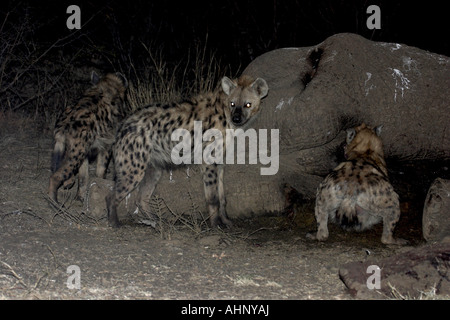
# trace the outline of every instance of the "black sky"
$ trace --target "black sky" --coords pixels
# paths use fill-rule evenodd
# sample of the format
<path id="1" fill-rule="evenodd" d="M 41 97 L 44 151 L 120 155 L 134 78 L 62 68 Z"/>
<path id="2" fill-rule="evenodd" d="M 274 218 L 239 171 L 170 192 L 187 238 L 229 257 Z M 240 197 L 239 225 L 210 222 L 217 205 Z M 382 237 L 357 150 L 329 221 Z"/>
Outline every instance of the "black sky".
<path id="1" fill-rule="evenodd" d="M 176 1 L 172 0 L 158 1 L 129 0 L 115 1 L 33 1 L 5 1 L 0 6 L 1 21 L 8 17 L 7 22 L 18 25 L 26 19 L 30 21 L 34 29 L 32 38 L 44 47 L 62 38 L 66 40 L 58 43 L 58 49 L 68 53 L 78 47 L 87 45 L 98 50 L 108 52 L 115 57 L 138 56 L 142 53 L 143 43 L 149 46 L 163 48 L 166 59 L 176 61 L 184 56 L 188 48 L 198 44 L 207 46 L 229 64 L 245 66 L 255 57 L 265 52 L 282 47 L 298 47 L 315 45 L 334 34 L 342 32 L 353 32 L 372 40 L 404 43 L 441 54 L 450 55 L 450 49 L 448 32 L 447 11 L 443 6 L 445 2 L 378 1 L 310 0 L 285 1 L 279 0 L 264 1 L 244 0 Z M 66 29 L 67 7 L 71 4 L 78 4 L 81 9 L 82 28 L 74 35 L 75 31 Z M 372 4 L 379 5 L 381 12 L 381 30 L 369 30 L 366 25 L 366 21 L 369 16 L 366 12 L 367 7 Z"/>

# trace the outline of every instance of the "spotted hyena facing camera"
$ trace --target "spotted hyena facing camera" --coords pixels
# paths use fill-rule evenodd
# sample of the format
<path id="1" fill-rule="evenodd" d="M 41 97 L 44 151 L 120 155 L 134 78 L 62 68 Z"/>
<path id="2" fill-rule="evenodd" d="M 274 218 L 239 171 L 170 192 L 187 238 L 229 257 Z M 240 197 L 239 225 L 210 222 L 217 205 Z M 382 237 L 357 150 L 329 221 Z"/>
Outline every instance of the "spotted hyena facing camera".
<path id="1" fill-rule="evenodd" d="M 309 238 L 322 241 L 327 239 L 329 235 L 327 225 L 328 219 L 341 225 L 344 229 L 362 231 L 370 228 L 374 225 L 383 222 L 383 229 L 381 242 L 385 244 L 404 244 L 405 240 L 393 238 L 393 232 L 400 215 L 399 198 L 389 181 L 383 150 L 382 142 L 379 136 L 381 132 L 381 126 L 372 129 L 363 123 L 358 127 L 347 130 L 346 147 L 345 155 L 347 160 L 339 164 L 324 180 L 319 186 L 316 197 L 315 213 L 318 229 L 316 234 L 308 234 Z"/>
<path id="2" fill-rule="evenodd" d="M 128 83 L 125 77 L 120 73 L 110 73 L 101 78 L 93 71 L 91 77 L 92 86 L 86 90 L 83 96 L 75 106 L 67 108 L 58 121 L 54 131 L 55 144 L 51 161 L 52 176 L 50 178 L 48 191 L 49 197 L 57 203 L 57 192 L 62 185 L 66 188 L 70 188 L 74 182 L 77 174 L 79 178 L 78 198 L 83 199 L 88 183 L 88 170 L 89 158 L 97 158 L 97 166 L 96 173 L 98 177 L 104 178 L 111 154 L 111 149 L 117 128 L 119 124 L 129 112 L 128 106 L 125 102 L 125 93 Z"/>
<path id="3" fill-rule="evenodd" d="M 260 78 L 254 79 L 246 75 L 234 80 L 224 77 L 216 90 L 179 103 L 173 103 L 165 105 L 150 105 L 137 112 L 125 120 L 118 133 L 114 147 L 115 183 L 114 189 L 106 198 L 109 225 L 118 228 L 119 222 L 116 211 L 119 203 L 135 188 L 139 188 L 137 207 L 145 212 L 150 210 L 149 201 L 164 170 L 175 165 L 172 156 L 172 152 L 178 143 L 172 140 L 172 134 L 176 131 L 183 130 L 187 135 L 182 139 L 188 139 L 195 146 L 195 124 L 200 122 L 204 131 L 215 129 L 225 136 L 227 129 L 243 128 L 249 125 L 252 119 L 259 113 L 261 106 L 261 99 L 267 95 L 268 89 L 266 81 Z M 211 227 L 219 224 L 232 225 L 226 214 L 226 203 L 223 182 L 224 169 L 222 164 L 213 163 L 209 164 L 200 161 L 206 201 Z M 203 141 L 202 149 L 209 144 Z"/>

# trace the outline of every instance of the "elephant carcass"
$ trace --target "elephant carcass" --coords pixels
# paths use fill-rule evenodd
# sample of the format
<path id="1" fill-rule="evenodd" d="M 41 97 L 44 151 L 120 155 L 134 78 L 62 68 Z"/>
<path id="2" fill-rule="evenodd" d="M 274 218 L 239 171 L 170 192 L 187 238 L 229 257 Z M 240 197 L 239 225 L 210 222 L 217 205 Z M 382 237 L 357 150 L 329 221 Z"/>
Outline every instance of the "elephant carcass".
<path id="1" fill-rule="evenodd" d="M 450 158 L 450 58 L 401 44 L 374 42 L 353 34 L 338 34 L 313 47 L 307 48 L 289 48 L 272 51 L 257 58 L 243 72 L 266 79 L 270 89 L 269 94 L 264 103 L 264 108 L 254 126 L 258 128 L 278 128 L 280 132 L 280 168 L 276 178 L 280 182 L 287 182 L 304 194 L 314 195 L 318 182 L 342 159 L 341 144 L 344 140 L 344 130 L 363 122 L 372 126 L 383 125 L 382 135 L 386 157 L 401 160 L 446 159 Z M 256 176 L 256 186 L 266 178 L 262 176 Z"/>
<path id="2" fill-rule="evenodd" d="M 441 159 L 450 157 L 450 59 L 446 57 L 402 44 L 374 42 L 353 34 L 336 34 L 314 47 L 277 49 L 256 58 L 242 73 L 265 79 L 269 86 L 269 94 L 262 102 L 262 111 L 251 127 L 258 129 L 279 129 L 279 169 L 275 175 L 261 175 L 260 168 L 269 166 L 264 164 L 226 165 L 224 184 L 227 197 L 227 210 L 230 217 L 247 216 L 253 213 L 280 211 L 286 205 L 281 186 L 287 182 L 304 195 L 313 197 L 320 181 L 342 158 L 341 144 L 343 143 L 346 129 L 364 122 L 370 126 L 383 125 L 382 137 L 387 158 L 406 159 Z M 177 171 L 170 180 L 169 175 L 161 179 L 156 192 L 173 211 L 205 210 L 202 182 L 199 171 L 191 170 L 189 179 L 185 171 Z"/>

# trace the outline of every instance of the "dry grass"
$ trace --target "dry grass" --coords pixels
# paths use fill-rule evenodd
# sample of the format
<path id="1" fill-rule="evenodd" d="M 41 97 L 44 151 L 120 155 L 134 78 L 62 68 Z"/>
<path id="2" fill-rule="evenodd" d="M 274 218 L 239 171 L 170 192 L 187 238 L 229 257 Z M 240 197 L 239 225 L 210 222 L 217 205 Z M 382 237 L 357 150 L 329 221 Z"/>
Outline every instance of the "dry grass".
<path id="1" fill-rule="evenodd" d="M 388 297 L 397 300 L 450 300 L 450 296 L 446 295 L 441 295 L 437 293 L 436 284 L 427 290 L 425 291 L 418 291 L 418 296 L 413 296 L 409 293 L 403 293 L 394 286 L 392 284 L 388 283 L 388 285 L 390 289 L 391 297 Z"/>
<path id="2" fill-rule="evenodd" d="M 148 62 L 143 69 L 139 69 L 131 62 L 134 77 L 136 81 L 131 81 L 128 92 L 128 101 L 134 111 L 146 105 L 158 103 L 163 104 L 180 101 L 184 98 L 214 90 L 220 78 L 230 72 L 230 67 L 224 67 L 221 61 L 215 54 L 208 51 L 206 47 L 197 45 L 188 50 L 186 59 L 173 65 L 164 60 L 163 50 L 150 48 L 143 44 L 148 56 Z"/>
<path id="3" fill-rule="evenodd" d="M 210 217 L 205 217 L 200 210 L 189 193 L 192 205 L 184 212 L 176 212 L 170 208 L 164 200 L 164 199 L 157 195 L 152 196 L 149 204 L 150 208 L 149 212 L 145 211 L 140 208 L 135 213 L 134 219 L 138 223 L 153 227 L 159 234 L 162 240 L 163 239 L 171 240 L 173 234 L 176 233 L 179 228 L 183 228 L 188 230 L 197 236 L 209 230 L 208 219 Z"/>
<path id="4" fill-rule="evenodd" d="M 149 104 L 175 102 L 184 98 L 214 89 L 219 79 L 224 75 L 230 76 L 230 69 L 207 46 L 208 38 L 202 43 L 193 43 L 191 48 L 185 48 L 185 57 L 176 63 L 165 60 L 166 55 L 163 48 L 142 43 L 142 48 L 136 56 L 117 56 L 99 47 L 93 42 L 62 55 L 57 49 L 83 36 L 81 31 L 72 32 L 67 36 L 45 44 L 36 42 L 32 36 L 36 26 L 26 13 L 18 24 L 12 17 L 17 13 L 13 11 L 6 13 L 0 23 L 0 41 L 2 45 L 0 52 L 0 123 L 7 113 L 21 112 L 29 118 L 41 121 L 40 127 L 48 133 L 52 131 L 59 116 L 66 108 L 76 102 L 82 93 L 89 85 L 89 76 L 93 70 L 101 74 L 112 71 L 121 71 L 129 79 L 128 101 L 135 110 Z M 91 64 L 94 55 L 99 62 L 95 64 Z M 23 128 L 22 124 L 18 123 L 17 127 Z M 99 70 L 95 65 L 99 66 L 104 70 Z"/>
<path id="5" fill-rule="evenodd" d="M 52 249 L 48 245 L 44 245 L 51 255 L 53 262 L 37 269 L 33 275 L 27 275 L 26 279 L 22 274 L 23 272 L 19 271 L 14 267 L 4 261 L 0 260 L 0 279 L 3 278 L 2 285 L 0 292 L 8 292 L 6 291 L 20 288 L 23 298 L 35 292 L 39 297 L 39 290 L 48 286 L 50 282 L 50 280 L 61 266 L 56 257 Z M 9 299 L 1 295 L 0 295 L 0 299 Z M 5 284 L 9 284 L 9 286 L 5 286 Z"/>

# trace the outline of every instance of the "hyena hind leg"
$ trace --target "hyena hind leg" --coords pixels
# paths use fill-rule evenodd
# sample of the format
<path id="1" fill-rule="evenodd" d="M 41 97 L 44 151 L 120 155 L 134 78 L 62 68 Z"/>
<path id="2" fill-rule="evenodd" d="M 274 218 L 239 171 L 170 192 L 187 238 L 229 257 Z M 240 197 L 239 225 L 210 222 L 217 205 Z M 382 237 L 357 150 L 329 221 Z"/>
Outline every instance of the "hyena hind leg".
<path id="1" fill-rule="evenodd" d="M 116 174 L 115 183 L 113 190 L 105 197 L 107 208 L 107 215 L 109 226 L 114 227 L 119 227 L 120 224 L 117 213 L 117 208 L 120 202 L 130 193 L 138 186 L 144 177 L 145 171 L 136 169 L 136 172 L 132 175 L 128 174 L 124 171 L 116 170 Z"/>
<path id="2" fill-rule="evenodd" d="M 305 236 L 309 239 L 321 241 L 323 241 L 327 240 L 329 236 L 328 225 L 328 218 L 329 214 L 325 207 L 319 202 L 316 202 L 315 211 L 315 215 L 317 226 L 317 232 L 315 233 L 309 233 Z"/>
<path id="3" fill-rule="evenodd" d="M 138 195 L 139 203 L 139 209 L 145 212 L 150 212 L 149 203 L 156 186 L 160 179 L 162 174 L 162 170 L 158 168 L 150 167 L 146 169 L 144 177 L 139 186 L 139 197 Z"/>
<path id="4" fill-rule="evenodd" d="M 56 142 L 55 140 L 54 150 L 52 151 L 51 158 L 51 172 L 54 173 L 58 170 L 62 163 L 64 159 L 65 151 L 65 136 L 61 134 L 57 134 L 55 137 Z"/>
<path id="5" fill-rule="evenodd" d="M 97 158 L 96 171 L 96 176 L 103 179 L 106 177 L 107 171 L 108 166 L 112 155 L 112 150 L 103 150 L 98 154 Z"/>
<path id="6" fill-rule="evenodd" d="M 391 209 L 386 209 L 386 212 L 384 213 L 383 224 L 383 230 L 382 234 L 381 241 L 384 244 L 392 244 L 403 245 L 407 243 L 407 241 L 403 239 L 395 239 L 393 236 L 394 229 L 396 225 L 399 220 L 400 214 L 400 210 L 398 207 Z"/>

